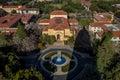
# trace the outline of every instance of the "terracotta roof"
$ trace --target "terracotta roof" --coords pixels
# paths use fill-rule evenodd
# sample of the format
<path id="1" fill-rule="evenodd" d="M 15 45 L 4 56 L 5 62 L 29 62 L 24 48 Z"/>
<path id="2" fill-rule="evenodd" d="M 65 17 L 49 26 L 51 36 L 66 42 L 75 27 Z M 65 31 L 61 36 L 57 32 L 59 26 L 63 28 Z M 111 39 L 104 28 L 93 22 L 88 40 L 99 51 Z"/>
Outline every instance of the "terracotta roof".
<path id="1" fill-rule="evenodd" d="M 103 26 L 105 24 L 111 24 L 108 22 L 94 22 L 89 24 L 91 25 L 89 26 L 94 27 Z"/>
<path id="2" fill-rule="evenodd" d="M 18 6 L 1 6 L 1 8 L 16 8 L 14 9 L 24 8 L 26 6 L 20 6 L 22 5 Z"/>
<path id="3" fill-rule="evenodd" d="M 69 19 L 69 23 L 77 23 L 79 22 L 75 19 Z"/>
<path id="4" fill-rule="evenodd" d="M 82 4 L 83 3 L 85 6 L 90 7 L 91 6 L 91 2 L 88 0 L 80 0 Z"/>
<path id="5" fill-rule="evenodd" d="M 113 35 L 113 37 L 120 37 L 120 31 L 112 31 Z M 102 37 L 100 36 L 102 36 L 104 32 L 97 32 L 98 36 Z"/>
<path id="6" fill-rule="evenodd" d="M 1 17 L 0 20 L 0 27 L 8 27 L 9 28 L 10 27 L 18 21 L 20 20 L 20 16 L 13 15 L 15 16 L 11 15 L 6 15 L 8 16 Z"/>
<path id="7" fill-rule="evenodd" d="M 40 22 L 38 23 L 49 23 L 51 21 L 48 19 L 43 19 L 38 21 Z"/>
<path id="8" fill-rule="evenodd" d="M 50 18 L 50 23 L 49 28 L 58 29 L 62 29 L 60 28 L 65 29 L 69 29 L 70 27 L 68 22 L 66 18 L 60 17 L 55 17 L 51 19 Z M 60 25 L 61 27 L 62 28 L 59 27 Z"/>
<path id="9" fill-rule="evenodd" d="M 70 29 L 70 27 L 67 19 L 62 17 L 55 17 L 51 19 L 50 20 L 50 25 L 49 23 L 48 27 L 43 28 L 43 31 L 45 31 L 49 29 L 59 30 Z"/>
<path id="10" fill-rule="evenodd" d="M 21 20 L 24 24 L 24 22 L 28 22 L 33 16 L 32 14 L 25 14 L 21 15 Z"/>
<path id="11" fill-rule="evenodd" d="M 3 8 L 15 8 L 19 10 L 29 10 L 34 11 L 35 9 L 35 11 L 40 9 L 36 8 L 27 8 L 24 6 L 0 6 Z"/>
<path id="12" fill-rule="evenodd" d="M 108 22 L 111 21 L 112 16 L 114 14 L 104 13 L 96 13 L 98 14 L 94 14 L 94 18 L 98 21 Z M 111 18 L 109 18 L 110 16 Z"/>
<path id="13" fill-rule="evenodd" d="M 111 30 L 104 25 L 106 24 L 110 24 L 107 22 L 93 22 L 95 23 L 90 23 L 90 26 L 93 27 L 100 27 L 105 31 L 109 31 Z"/>
<path id="14" fill-rule="evenodd" d="M 13 25 L 20 20 L 23 22 L 26 22 L 30 20 L 33 15 L 31 14 L 23 14 L 25 15 L 20 14 L 16 14 L 12 15 L 13 14 L 8 14 L 8 15 L 0 18 L 0 27 L 2 27 L 7 28 L 5 27 L 9 28 Z"/>
<path id="15" fill-rule="evenodd" d="M 30 8 L 22 7 L 17 10 L 26 10 L 37 11 L 40 9 L 36 8 Z"/>
<path id="16" fill-rule="evenodd" d="M 67 15 L 67 12 L 66 12 L 62 10 L 57 10 L 53 11 L 49 14 L 52 15 Z"/>
<path id="17" fill-rule="evenodd" d="M 1 8 L 18 8 L 18 6 L 4 6 Z"/>

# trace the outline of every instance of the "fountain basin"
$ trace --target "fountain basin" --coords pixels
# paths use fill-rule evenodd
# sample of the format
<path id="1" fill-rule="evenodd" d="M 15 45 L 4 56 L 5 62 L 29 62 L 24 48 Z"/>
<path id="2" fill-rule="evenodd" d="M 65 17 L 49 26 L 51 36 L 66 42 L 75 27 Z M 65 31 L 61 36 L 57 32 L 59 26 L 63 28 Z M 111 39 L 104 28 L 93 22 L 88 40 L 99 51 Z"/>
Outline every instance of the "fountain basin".
<path id="1" fill-rule="evenodd" d="M 52 61 L 53 64 L 57 66 L 62 66 L 66 64 L 66 57 L 62 56 L 54 56 L 51 61 Z"/>

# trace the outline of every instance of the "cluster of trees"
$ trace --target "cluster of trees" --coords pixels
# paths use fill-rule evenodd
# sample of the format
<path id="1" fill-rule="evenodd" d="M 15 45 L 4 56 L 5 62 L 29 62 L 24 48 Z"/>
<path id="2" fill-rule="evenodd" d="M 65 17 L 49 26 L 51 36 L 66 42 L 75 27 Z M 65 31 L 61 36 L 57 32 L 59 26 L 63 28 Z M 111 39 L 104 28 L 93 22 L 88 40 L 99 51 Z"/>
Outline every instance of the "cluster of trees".
<path id="1" fill-rule="evenodd" d="M 5 35 L 1 33 L 0 34 L 0 64 L 1 62 L 0 67 L 0 80 L 24 80 L 22 79 L 29 80 L 34 80 L 32 79 L 39 80 L 43 80 L 42 74 L 38 71 L 36 71 L 36 70 L 32 68 L 28 69 L 25 68 L 25 63 L 20 58 L 18 53 L 24 52 L 26 53 L 36 49 L 37 47 L 37 38 L 40 37 L 36 34 L 34 33 L 37 31 L 31 31 L 35 34 L 33 36 L 32 32 L 31 34 L 27 34 L 29 33 L 29 31 L 25 31 L 24 29 L 24 25 L 20 23 L 19 22 L 17 32 L 11 37 L 10 35 L 10 37 Z M 22 53 L 21 55 L 23 55 Z"/>
<path id="2" fill-rule="evenodd" d="M 118 3 L 116 4 L 120 3 L 120 1 L 107 1 L 101 0 L 97 1 L 93 0 L 92 3 L 91 7 L 89 8 L 93 11 L 102 12 L 107 12 L 105 11 L 110 12 L 108 11 L 116 12 L 117 10 L 114 6 L 113 8 L 113 4 L 114 4 Z"/>
<path id="3" fill-rule="evenodd" d="M 84 8 L 81 4 L 80 2 L 74 3 L 73 1 L 69 1 L 67 0 L 65 5 L 64 3 L 62 7 L 60 8 L 63 10 L 64 10 L 69 13 L 76 13 L 74 12 L 79 13 L 83 10 L 84 10 Z"/>
<path id="4" fill-rule="evenodd" d="M 93 45 L 94 49 L 94 53 L 96 54 L 96 62 L 97 68 L 99 72 L 100 76 L 101 74 L 101 79 L 99 80 L 119 80 L 120 78 L 120 68 L 117 66 L 120 66 L 120 54 L 118 50 L 116 50 L 116 49 L 111 41 L 112 36 L 112 32 L 107 32 L 106 34 L 105 32 L 101 40 L 95 40 Z M 119 47 L 118 49 L 120 49 Z"/>
<path id="5" fill-rule="evenodd" d="M 51 36 L 47 34 L 45 34 L 41 36 L 40 41 L 41 42 L 45 44 L 53 44 L 56 40 L 55 36 L 51 35 Z"/>
<path id="6" fill-rule="evenodd" d="M 12 52 L 8 53 L 6 53 L 0 52 L 0 64 L 1 62 L 0 67 L 0 80 L 24 80 L 22 79 L 29 80 L 34 80 L 32 79 L 39 80 L 43 80 L 44 79 L 42 75 L 39 71 L 37 71 L 34 69 L 33 68 L 27 69 L 24 68 L 24 64 L 16 54 Z"/>
<path id="7" fill-rule="evenodd" d="M 76 3 L 72 3 L 74 2 L 71 0 L 61 1 L 63 0 L 56 0 L 54 4 L 54 2 L 40 2 L 33 4 L 35 5 L 30 5 L 28 4 L 25 6 L 30 7 L 40 8 L 41 12 L 46 13 L 44 14 L 49 14 L 50 12 L 54 10 L 61 9 L 66 11 L 70 13 L 71 12 L 77 12 L 75 13 L 82 11 L 80 10 L 84 10 L 84 8 L 81 4 L 80 2 Z M 55 6 L 57 1 L 58 4 L 60 2 L 59 6 L 60 4 L 60 7 L 56 6 Z M 63 4 L 62 5 L 62 3 L 63 3 Z"/>
<path id="8" fill-rule="evenodd" d="M 35 35 L 28 35 L 24 29 L 23 25 L 19 23 L 17 28 L 18 28 L 16 33 L 14 34 L 12 39 L 13 43 L 13 47 L 16 48 L 17 51 L 20 52 L 29 52 L 35 50 L 37 48 L 37 44 L 36 41 L 37 43 Z"/>
<path id="9" fill-rule="evenodd" d="M 8 13 L 2 9 L 0 9 L 0 17 L 7 15 Z"/>
<path id="10" fill-rule="evenodd" d="M 9 38 L 9 36 L 5 36 L 4 34 L 0 33 L 0 46 L 1 48 L 10 46 L 14 49 L 12 50 L 19 53 L 29 53 L 30 52 L 38 49 L 38 43 L 40 35 L 40 32 L 38 31 L 39 29 L 34 30 L 30 29 L 26 31 L 24 28 L 24 25 L 20 23 L 18 23 L 17 30 L 18 31 L 11 36 L 11 34 Z"/>

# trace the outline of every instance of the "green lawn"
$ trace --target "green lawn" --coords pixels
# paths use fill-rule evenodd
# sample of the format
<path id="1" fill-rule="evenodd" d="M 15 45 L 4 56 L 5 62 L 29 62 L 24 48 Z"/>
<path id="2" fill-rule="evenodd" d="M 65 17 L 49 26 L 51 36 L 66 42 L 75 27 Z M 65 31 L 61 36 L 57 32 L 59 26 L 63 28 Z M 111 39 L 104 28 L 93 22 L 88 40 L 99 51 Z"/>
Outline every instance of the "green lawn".
<path id="1" fill-rule="evenodd" d="M 74 61 L 70 61 L 70 63 L 62 67 L 62 71 L 64 72 L 68 72 L 69 71 L 75 67 L 75 62 Z"/>
<path id="2" fill-rule="evenodd" d="M 58 53 L 56 52 L 50 52 L 52 53 L 48 53 L 45 57 L 45 59 L 49 59 L 54 55 Z"/>
<path id="3" fill-rule="evenodd" d="M 48 62 L 44 62 L 43 65 L 48 71 L 55 72 L 56 70 L 56 66 L 52 65 L 47 61 Z"/>
<path id="4" fill-rule="evenodd" d="M 90 23 L 94 21 L 91 19 L 86 18 L 84 19 L 79 19 L 79 21 L 81 25 L 81 26 L 85 27 L 83 26 L 88 26 L 89 24 Z"/>

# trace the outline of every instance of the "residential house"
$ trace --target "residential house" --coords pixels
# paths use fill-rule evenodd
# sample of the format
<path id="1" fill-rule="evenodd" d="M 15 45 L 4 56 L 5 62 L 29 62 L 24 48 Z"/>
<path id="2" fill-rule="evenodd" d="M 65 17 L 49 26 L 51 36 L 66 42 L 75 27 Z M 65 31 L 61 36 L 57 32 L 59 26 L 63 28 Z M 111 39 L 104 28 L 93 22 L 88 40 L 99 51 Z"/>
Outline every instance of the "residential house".
<path id="1" fill-rule="evenodd" d="M 94 20 L 94 22 L 105 22 L 112 23 L 112 22 L 114 19 L 114 14 L 112 13 L 95 13 L 93 14 Z"/>
<path id="2" fill-rule="evenodd" d="M 112 39 L 111 40 L 112 42 L 116 44 L 120 42 L 120 30 L 118 31 L 112 31 L 113 35 Z M 104 32 L 98 32 L 96 35 L 97 40 L 98 39 L 101 39 Z"/>
<path id="3" fill-rule="evenodd" d="M 18 21 L 19 22 L 25 23 L 23 24 L 29 23 L 33 16 L 32 14 L 13 14 L 15 15 L 11 14 L 9 14 L 5 16 L 0 18 L 0 32 L 5 33 L 12 33 L 16 32 L 17 28 Z"/>
<path id="4" fill-rule="evenodd" d="M 0 8 L 4 10 L 9 13 L 11 13 L 12 10 L 16 10 L 17 13 L 24 14 L 36 14 L 34 15 L 38 14 L 36 15 L 40 14 L 40 12 L 38 8 L 27 8 L 24 6 L 0 6 Z"/>
<path id="5" fill-rule="evenodd" d="M 90 9 L 91 4 L 90 0 L 80 0 L 81 3 L 88 12 Z"/>
<path id="6" fill-rule="evenodd" d="M 91 31 L 93 33 L 104 31 L 119 31 L 120 29 L 119 30 L 118 25 L 120 27 L 119 25 L 115 24 L 108 23 L 104 22 L 93 22 L 95 23 L 90 23 L 89 27 L 89 31 Z"/>

